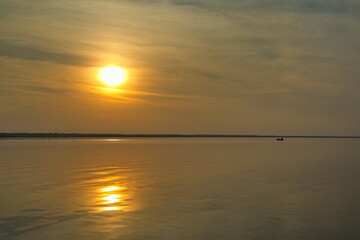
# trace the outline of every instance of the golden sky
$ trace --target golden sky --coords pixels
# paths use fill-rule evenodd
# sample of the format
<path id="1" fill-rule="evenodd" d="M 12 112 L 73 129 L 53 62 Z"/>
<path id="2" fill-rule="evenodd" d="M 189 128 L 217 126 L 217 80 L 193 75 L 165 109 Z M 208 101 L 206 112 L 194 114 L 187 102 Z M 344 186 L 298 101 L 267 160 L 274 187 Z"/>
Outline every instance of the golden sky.
<path id="1" fill-rule="evenodd" d="M 209 133 L 254 134 L 345 135 L 360 135 L 359 55 L 360 49 L 360 0 L 247 0 L 243 1 L 233 0 L 68 0 L 57 1 L 43 0 L 1 0 L 0 5 L 0 132 L 80 132 L 103 133 Z M 127 77 L 125 82 L 111 89 L 98 79 L 98 69 L 111 65 L 119 66 L 127 71 Z"/>

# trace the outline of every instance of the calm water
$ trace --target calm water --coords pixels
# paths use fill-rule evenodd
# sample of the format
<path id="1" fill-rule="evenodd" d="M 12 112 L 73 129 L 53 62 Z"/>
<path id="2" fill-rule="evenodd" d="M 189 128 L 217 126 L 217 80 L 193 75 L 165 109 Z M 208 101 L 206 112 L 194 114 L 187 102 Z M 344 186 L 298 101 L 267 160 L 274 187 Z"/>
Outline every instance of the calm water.
<path id="1" fill-rule="evenodd" d="M 0 140 L 0 239 L 46 240 L 51 239 L 100 239 L 159 239 L 163 240 L 268 239 L 301 240 L 360 239 L 360 139 L 295 139 L 278 142 L 271 139 L 83 139 L 79 140 Z"/>

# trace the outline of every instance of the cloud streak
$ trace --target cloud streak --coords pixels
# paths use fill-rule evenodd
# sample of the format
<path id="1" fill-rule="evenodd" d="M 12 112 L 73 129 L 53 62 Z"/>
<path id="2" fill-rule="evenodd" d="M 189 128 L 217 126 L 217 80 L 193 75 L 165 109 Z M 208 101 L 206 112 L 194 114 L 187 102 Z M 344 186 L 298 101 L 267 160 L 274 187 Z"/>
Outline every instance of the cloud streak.
<path id="1" fill-rule="evenodd" d="M 19 41 L 9 40 L 0 40 L 0 56 L 19 59 L 28 60 L 44 61 L 51 62 L 59 64 L 79 66 L 94 66 L 94 61 L 87 57 L 81 55 L 61 53 L 53 52 L 40 49 L 23 44 Z"/>
<path id="2" fill-rule="evenodd" d="M 353 13 L 355 14 L 359 12 L 360 8 L 360 2 L 353 0 L 320 0 L 316 1 L 308 0 L 289 0 L 285 1 L 281 0 L 246 0 L 242 1 L 234 0 L 211 0 L 207 1 L 195 0 L 169 0 L 173 3 L 177 5 L 182 5 L 195 6 L 200 8 L 216 10 L 240 11 L 270 11 L 275 12 L 279 11 L 290 12 L 321 13 L 344 13 L 348 14 Z"/>

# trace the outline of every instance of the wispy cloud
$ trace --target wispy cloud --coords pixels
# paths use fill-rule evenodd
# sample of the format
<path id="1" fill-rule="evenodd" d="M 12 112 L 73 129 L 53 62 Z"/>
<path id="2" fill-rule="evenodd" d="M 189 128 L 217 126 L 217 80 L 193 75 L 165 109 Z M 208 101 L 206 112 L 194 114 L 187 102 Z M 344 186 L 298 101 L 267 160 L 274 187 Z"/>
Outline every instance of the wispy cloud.
<path id="1" fill-rule="evenodd" d="M 207 1 L 195 0 L 169 0 L 173 3 L 179 5 L 185 5 L 194 6 L 207 9 L 211 9 L 221 11 L 221 10 L 238 11 L 276 11 L 299 12 L 326 13 L 358 13 L 360 9 L 360 3 L 355 0 L 319 0 L 315 1 L 311 0 L 290 0 L 286 1 L 280 0 L 247 0 L 243 1 L 233 0 L 211 0 Z"/>
<path id="2" fill-rule="evenodd" d="M 45 61 L 52 62 L 60 64 L 68 65 L 83 66 L 94 66 L 94 61 L 87 57 L 79 55 L 73 54 L 60 53 L 48 51 L 34 47 L 23 44 L 19 41 L 9 40 L 0 40 L 0 56 L 20 59 L 29 60 Z"/>

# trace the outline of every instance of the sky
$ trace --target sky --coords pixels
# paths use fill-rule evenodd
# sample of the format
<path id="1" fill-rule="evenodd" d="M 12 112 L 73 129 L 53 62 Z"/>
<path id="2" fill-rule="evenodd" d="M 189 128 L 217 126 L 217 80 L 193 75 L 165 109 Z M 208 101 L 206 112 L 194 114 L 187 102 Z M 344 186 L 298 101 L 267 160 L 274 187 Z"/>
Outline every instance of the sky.
<path id="1" fill-rule="evenodd" d="M 360 135 L 360 67 L 360 0 L 142 0 L 0 0 L 0 132 L 68 132 L 91 133 L 180 133 L 314 135 Z M 112 89 L 98 79 L 98 70 L 108 65 L 115 65 L 127 70 L 127 78 L 124 83 Z"/>

